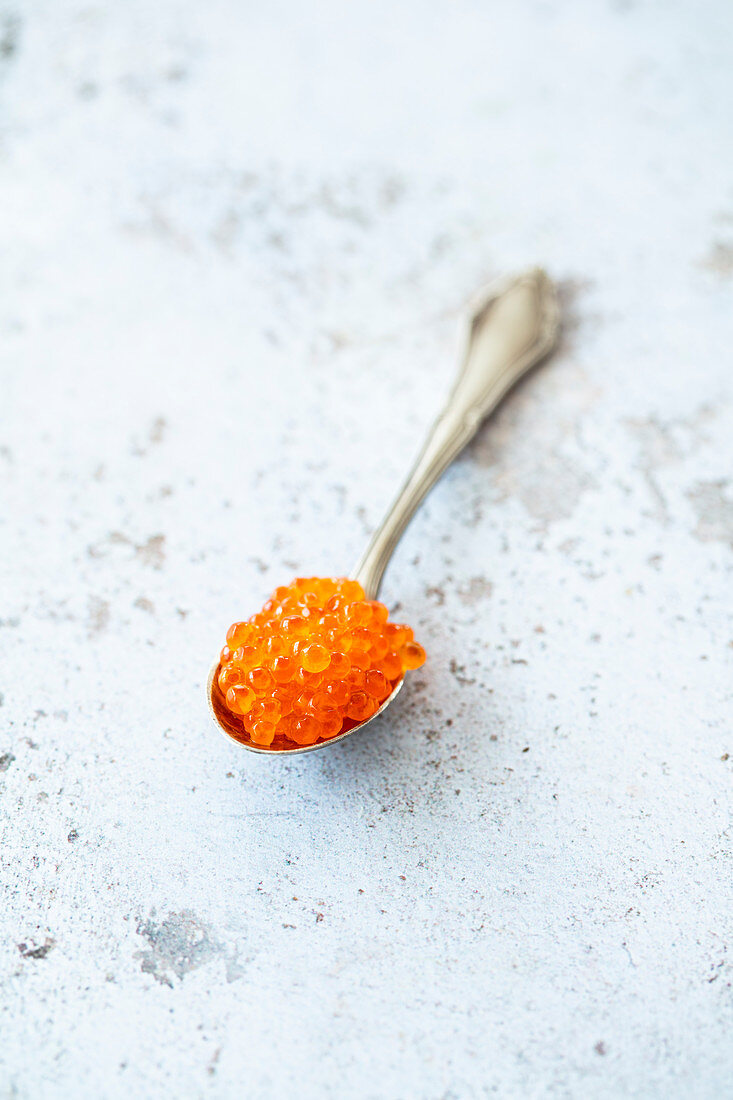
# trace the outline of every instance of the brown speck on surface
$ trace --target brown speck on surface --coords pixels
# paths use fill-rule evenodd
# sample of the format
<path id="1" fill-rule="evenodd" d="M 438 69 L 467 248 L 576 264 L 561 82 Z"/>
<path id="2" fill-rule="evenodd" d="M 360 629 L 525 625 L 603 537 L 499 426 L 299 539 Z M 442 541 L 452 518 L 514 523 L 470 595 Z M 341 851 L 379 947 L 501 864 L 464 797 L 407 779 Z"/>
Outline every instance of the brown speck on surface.
<path id="1" fill-rule="evenodd" d="M 700 267 L 722 278 L 726 279 L 733 275 L 733 243 L 716 239 L 711 244 L 707 253 L 699 263 Z"/>
<path id="2" fill-rule="evenodd" d="M 136 555 L 145 565 L 149 565 L 157 570 L 161 569 L 165 561 L 165 535 L 159 533 L 158 535 L 150 536 L 145 543 L 136 547 Z"/>
<path id="3" fill-rule="evenodd" d="M 151 566 L 157 570 L 162 568 L 165 561 L 165 535 L 161 534 L 150 536 L 144 543 L 136 544 L 129 536 L 119 531 L 111 531 L 106 538 L 91 544 L 87 548 L 87 553 L 90 558 L 95 559 L 105 558 L 108 554 L 110 547 L 129 547 L 133 549 L 136 558 L 146 565 Z"/>
<path id="4" fill-rule="evenodd" d="M 162 416 L 158 416 L 152 423 L 148 431 L 144 445 L 136 441 L 132 445 L 131 450 L 134 455 L 138 457 L 145 457 L 149 452 L 150 448 L 161 443 L 163 439 L 166 427 L 166 421 Z"/>
<path id="5" fill-rule="evenodd" d="M 697 524 L 693 533 L 696 538 L 702 542 L 719 541 L 733 545 L 733 499 L 728 494 L 729 479 L 722 479 L 715 481 L 698 481 L 687 493 L 687 497 L 690 501 L 697 516 Z"/>
<path id="6" fill-rule="evenodd" d="M 165 418 L 160 416 L 154 420 L 149 433 L 149 440 L 151 444 L 158 444 L 162 442 L 167 425 Z"/>
<path id="7" fill-rule="evenodd" d="M 466 665 L 461 665 L 453 658 L 450 662 L 450 671 L 460 685 L 471 685 L 476 683 L 475 677 L 471 677 L 466 674 Z"/>
<path id="8" fill-rule="evenodd" d="M 210 1076 L 215 1076 L 217 1067 L 221 1054 L 221 1047 L 218 1047 L 214 1053 L 207 1067 L 207 1074 Z"/>
<path id="9" fill-rule="evenodd" d="M 15 756 L 10 752 L 4 752 L 0 757 L 0 772 L 6 771 L 15 760 Z"/>
<path id="10" fill-rule="evenodd" d="M 90 636 L 101 634 L 107 629 L 110 621 L 110 606 L 109 601 L 96 596 L 90 596 L 88 602 L 88 632 Z"/>
<path id="11" fill-rule="evenodd" d="M 484 576 L 480 575 L 471 577 L 468 581 L 459 586 L 457 593 L 459 600 L 466 606 L 470 607 L 474 606 L 481 601 L 491 597 L 493 590 L 493 585 Z"/>

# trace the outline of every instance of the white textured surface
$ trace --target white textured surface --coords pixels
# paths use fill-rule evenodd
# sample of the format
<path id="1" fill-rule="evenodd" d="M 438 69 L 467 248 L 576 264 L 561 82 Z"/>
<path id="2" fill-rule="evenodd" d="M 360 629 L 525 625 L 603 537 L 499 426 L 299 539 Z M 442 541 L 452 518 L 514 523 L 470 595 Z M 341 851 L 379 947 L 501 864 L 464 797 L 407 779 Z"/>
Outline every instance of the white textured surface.
<path id="1" fill-rule="evenodd" d="M 581 1097 L 732 1096 L 731 812 L 731 668 L 733 168 L 733 10 L 729 2 L 295 3 L 3 0 L 1 23 L 2 584 L 0 1095 L 11 1097 Z M 209 726 L 203 682 L 224 628 L 294 573 L 348 571 L 449 385 L 459 304 L 491 275 L 541 261 L 562 284 L 568 325 L 561 352 L 520 390 L 443 481 L 411 527 L 387 575 L 383 597 L 415 626 L 431 657 L 381 723 L 333 750 L 277 763 L 240 752 Z"/>

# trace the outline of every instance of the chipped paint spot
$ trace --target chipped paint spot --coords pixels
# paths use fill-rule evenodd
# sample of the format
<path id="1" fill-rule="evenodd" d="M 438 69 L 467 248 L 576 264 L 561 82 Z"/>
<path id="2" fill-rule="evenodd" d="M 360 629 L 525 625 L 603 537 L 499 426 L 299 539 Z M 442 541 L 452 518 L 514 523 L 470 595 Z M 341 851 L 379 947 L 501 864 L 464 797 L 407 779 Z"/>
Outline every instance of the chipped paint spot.
<path id="1" fill-rule="evenodd" d="M 0 61 L 9 61 L 16 53 L 18 46 L 20 29 L 21 23 L 19 18 L 11 14 L 6 14 L 0 24 Z"/>
<path id="2" fill-rule="evenodd" d="M 586 470 L 576 462 L 559 454 L 551 454 L 546 465 L 546 475 L 535 479 L 520 489 L 518 495 L 530 515 L 545 524 L 572 516 L 583 494 L 597 485 L 596 479 Z"/>
<path id="3" fill-rule="evenodd" d="M 135 557 L 144 564 L 151 566 L 157 570 L 161 569 L 165 562 L 165 547 L 166 537 L 162 534 L 151 535 L 144 543 L 137 544 L 130 537 L 119 531 L 112 531 L 107 537 L 99 542 L 88 546 L 87 550 L 88 556 L 94 559 L 106 557 L 109 552 L 109 547 L 129 547 L 133 549 Z"/>
<path id="4" fill-rule="evenodd" d="M 583 297 L 594 285 L 592 280 L 580 277 L 564 279 L 558 287 L 563 316 L 560 345 L 556 355 L 515 390 L 510 401 L 503 405 L 487 430 L 481 432 L 472 447 L 478 462 L 492 469 L 500 501 L 513 497 L 520 500 L 528 513 L 545 527 L 556 521 L 571 518 L 584 493 L 597 487 L 597 479 L 586 461 L 582 441 L 582 427 L 588 411 L 600 398 L 601 392 L 577 363 L 570 361 L 576 334 L 591 321 L 598 323 L 600 316 L 590 314 L 583 306 Z"/>
<path id="5" fill-rule="evenodd" d="M 242 974 L 236 958 L 216 937 L 207 925 L 197 919 L 192 912 L 185 910 L 177 913 L 169 912 L 167 918 L 160 922 L 156 921 L 154 911 L 147 920 L 138 922 L 136 932 L 148 942 L 148 947 L 134 954 L 140 960 L 142 972 L 152 974 L 156 981 L 172 988 L 174 976 L 182 980 L 187 974 L 212 961 L 221 958 L 226 962 L 227 981 L 233 981 Z"/>
<path id="6" fill-rule="evenodd" d="M 24 942 L 17 944 L 17 948 L 24 959 L 38 960 L 46 958 L 55 945 L 55 940 L 51 937 L 47 937 L 42 945 L 34 947 L 30 946 Z"/>
<path id="7" fill-rule="evenodd" d="M 658 476 L 659 471 L 681 461 L 696 451 L 706 440 L 705 425 L 715 416 L 711 406 L 703 405 L 691 417 L 662 421 L 656 416 L 626 419 L 625 424 L 637 441 L 639 452 L 635 465 L 642 474 L 653 503 L 651 516 L 663 525 L 670 522 L 669 507 Z"/>
<path id="8" fill-rule="evenodd" d="M 494 487 L 500 501 L 512 498 L 518 499 L 530 515 L 544 526 L 572 516 L 584 493 L 595 488 L 597 481 L 578 442 L 585 414 L 600 398 L 600 391 L 577 365 L 561 361 L 557 356 L 526 383 L 521 385 L 501 408 L 486 429 L 480 432 L 471 448 L 476 461 L 492 471 Z"/>

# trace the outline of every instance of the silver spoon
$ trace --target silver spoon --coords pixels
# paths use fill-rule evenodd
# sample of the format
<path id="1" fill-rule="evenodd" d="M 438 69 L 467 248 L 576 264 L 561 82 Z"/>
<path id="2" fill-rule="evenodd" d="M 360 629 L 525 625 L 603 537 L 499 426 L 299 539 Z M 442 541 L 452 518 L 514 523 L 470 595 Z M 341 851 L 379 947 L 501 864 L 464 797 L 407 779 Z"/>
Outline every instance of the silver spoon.
<path id="1" fill-rule="evenodd" d="M 384 571 L 402 534 L 423 499 L 476 432 L 482 421 L 494 410 L 508 391 L 535 365 L 555 348 L 559 327 L 559 309 L 555 288 L 543 269 L 536 268 L 487 286 L 470 304 L 465 315 L 461 366 L 452 390 L 440 414 L 429 431 L 425 443 L 399 493 L 374 534 L 351 577 L 361 583 L 367 599 L 377 598 Z M 404 683 L 402 676 L 389 696 L 370 718 L 332 738 L 311 745 L 282 748 L 258 746 L 243 739 L 243 732 L 227 709 L 217 683 L 218 662 L 214 663 L 208 678 L 207 691 L 211 715 L 225 734 L 253 752 L 279 756 L 298 754 L 324 748 L 344 739 L 378 717 L 392 702 Z"/>

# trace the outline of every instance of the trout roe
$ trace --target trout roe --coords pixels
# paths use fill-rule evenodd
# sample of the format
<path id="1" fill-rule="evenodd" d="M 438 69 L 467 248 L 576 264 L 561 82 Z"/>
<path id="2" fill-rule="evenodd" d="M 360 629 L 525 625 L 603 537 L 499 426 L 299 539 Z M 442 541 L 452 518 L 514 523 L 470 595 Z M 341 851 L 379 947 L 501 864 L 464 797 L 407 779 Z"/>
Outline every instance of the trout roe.
<path id="1" fill-rule="evenodd" d="M 229 628 L 215 678 L 228 715 L 254 745 L 276 749 L 311 745 L 329 739 L 371 717 L 390 694 L 406 670 L 419 668 L 425 661 L 425 650 L 414 640 L 412 628 L 389 621 L 388 609 L 380 602 L 367 599 L 360 583 L 346 578 L 298 578 L 288 586 L 278 587 L 258 612 L 245 622 L 236 622 Z"/>

